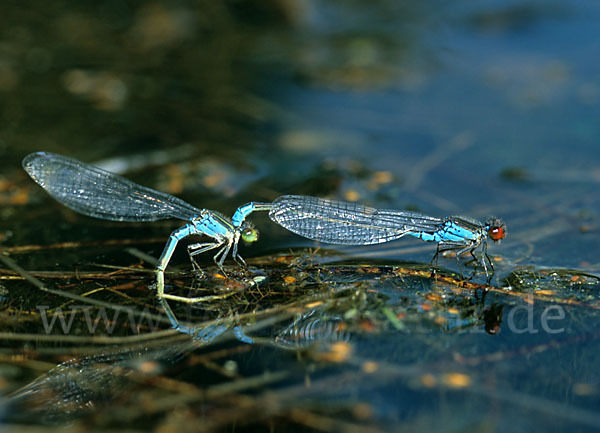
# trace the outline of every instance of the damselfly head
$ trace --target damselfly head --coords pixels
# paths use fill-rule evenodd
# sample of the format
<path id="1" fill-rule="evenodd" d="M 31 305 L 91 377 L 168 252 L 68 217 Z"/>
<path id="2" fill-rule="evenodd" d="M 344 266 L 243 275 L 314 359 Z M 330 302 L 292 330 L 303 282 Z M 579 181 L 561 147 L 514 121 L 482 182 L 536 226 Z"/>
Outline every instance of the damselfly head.
<path id="1" fill-rule="evenodd" d="M 506 226 L 503 221 L 498 218 L 494 217 L 490 217 L 486 222 L 486 224 L 488 235 L 494 242 L 499 242 L 506 237 L 507 232 L 506 230 Z"/>
<path id="2" fill-rule="evenodd" d="M 257 241 L 259 237 L 259 233 L 257 229 L 252 225 L 248 223 L 246 223 L 242 226 L 241 231 L 241 235 L 240 235 L 242 240 L 247 243 L 253 243 Z"/>

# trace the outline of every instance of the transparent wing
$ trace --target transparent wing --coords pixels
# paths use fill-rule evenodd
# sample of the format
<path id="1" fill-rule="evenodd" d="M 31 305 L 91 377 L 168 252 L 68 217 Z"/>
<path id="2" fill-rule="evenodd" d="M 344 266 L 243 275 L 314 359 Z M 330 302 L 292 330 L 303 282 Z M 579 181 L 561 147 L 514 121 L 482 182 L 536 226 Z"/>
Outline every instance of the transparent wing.
<path id="1" fill-rule="evenodd" d="M 27 173 L 55 199 L 73 210 L 82 214 L 102 219 L 118 221 L 151 221 L 170 218 L 186 220 L 200 214 L 200 210 L 173 196 L 138 185 L 120 176 L 67 157 L 51 153 L 39 152 L 26 156 L 23 161 L 23 166 Z"/>
<path id="2" fill-rule="evenodd" d="M 365 245 L 382 243 L 396 239 L 409 234 L 422 233 L 432 233 L 438 230 L 443 223 L 442 219 L 411 212 L 392 210 L 381 210 L 352 203 L 306 196 L 288 195 L 279 197 L 273 202 L 269 215 L 271 219 L 285 228 L 299 235 L 318 241 L 335 244 L 352 245 Z"/>

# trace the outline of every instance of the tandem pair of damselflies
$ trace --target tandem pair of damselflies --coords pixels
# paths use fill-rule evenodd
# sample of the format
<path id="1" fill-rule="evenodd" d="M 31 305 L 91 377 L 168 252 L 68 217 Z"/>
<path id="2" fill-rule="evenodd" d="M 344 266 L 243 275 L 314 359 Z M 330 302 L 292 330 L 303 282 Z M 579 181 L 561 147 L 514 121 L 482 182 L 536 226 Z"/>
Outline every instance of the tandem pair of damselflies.
<path id="1" fill-rule="evenodd" d="M 202 301 L 204 298 L 189 298 L 164 293 L 164 272 L 179 241 L 191 235 L 205 235 L 212 238 L 211 242 L 192 244 L 187 248 L 191 257 L 210 250 L 219 249 L 213 259 L 221 269 L 229 251 L 239 265 L 246 265 L 238 252 L 239 239 L 250 243 L 258 240 L 258 231 L 245 219 L 254 211 L 267 211 L 274 222 L 299 235 L 321 242 L 346 245 L 372 245 L 390 241 L 409 235 L 438 244 L 434 261 L 442 251 L 457 250 L 457 260 L 463 253 L 469 253 L 476 259 L 474 252 L 480 245 L 482 250 L 480 262 L 488 276 L 488 264 L 493 271 L 493 265 L 487 253 L 487 237 L 498 242 L 506 236 L 505 224 L 497 218 L 489 218 L 484 224 L 472 218 L 456 216 L 438 218 L 412 212 L 393 210 L 381 210 L 352 203 L 298 195 L 284 195 L 269 203 L 252 202 L 239 207 L 231 219 L 218 212 L 197 208 L 173 196 L 138 185 L 120 176 L 65 156 L 49 153 L 39 152 L 28 155 L 23 161 L 23 166 L 32 178 L 59 202 L 82 214 L 107 220 L 139 222 L 173 218 L 189 221 L 186 225 L 172 232 L 156 265 L 157 297 L 191 303 Z"/>

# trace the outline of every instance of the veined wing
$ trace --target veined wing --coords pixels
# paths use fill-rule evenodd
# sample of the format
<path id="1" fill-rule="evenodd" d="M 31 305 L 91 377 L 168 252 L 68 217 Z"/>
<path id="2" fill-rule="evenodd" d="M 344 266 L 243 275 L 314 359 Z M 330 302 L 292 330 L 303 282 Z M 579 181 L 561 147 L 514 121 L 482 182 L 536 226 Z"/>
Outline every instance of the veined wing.
<path id="1" fill-rule="evenodd" d="M 406 235 L 422 232 L 432 233 L 439 229 L 444 220 L 417 213 L 394 210 L 381 210 L 352 203 L 299 195 L 285 195 L 277 198 L 272 204 L 269 214 L 271 219 L 285 228 L 299 235 L 318 241 L 335 244 L 352 245 L 365 245 L 382 243 L 396 239 Z"/>
<path id="2" fill-rule="evenodd" d="M 173 196 L 141 186 L 120 176 L 71 158 L 56 154 L 43 152 L 36 152 L 25 157 L 22 164 L 27 173 L 54 198 L 61 203 L 75 211 L 85 215 L 108 220 L 121 221 L 151 221 L 170 218 L 186 220 L 200 214 L 200 210 Z"/>

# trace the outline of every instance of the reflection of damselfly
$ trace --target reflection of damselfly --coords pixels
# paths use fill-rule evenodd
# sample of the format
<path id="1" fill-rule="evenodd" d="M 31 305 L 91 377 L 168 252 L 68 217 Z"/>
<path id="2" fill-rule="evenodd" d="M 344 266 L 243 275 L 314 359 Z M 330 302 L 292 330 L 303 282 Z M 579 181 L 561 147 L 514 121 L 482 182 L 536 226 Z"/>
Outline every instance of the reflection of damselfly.
<path id="1" fill-rule="evenodd" d="M 164 293 L 164 272 L 179 241 L 191 235 L 206 235 L 215 241 L 190 245 L 188 251 L 191 257 L 209 250 L 220 249 L 214 257 L 215 263 L 221 268 L 231 248 L 233 257 L 241 266 L 246 264 L 238 253 L 238 243 L 240 238 L 248 243 L 255 242 L 258 238 L 258 232 L 248 223 L 233 225 L 232 220 L 217 212 L 204 209 L 200 210 L 173 196 L 138 185 L 120 176 L 65 156 L 50 153 L 38 152 L 26 156 L 23 161 L 23 166 L 27 173 L 54 198 L 61 203 L 77 212 L 89 216 L 108 220 L 138 222 L 174 218 L 189 221 L 186 225 L 172 232 L 156 265 L 158 298 L 170 299 L 190 303 L 202 300 L 202 298 L 188 298 Z"/>
<path id="2" fill-rule="evenodd" d="M 463 253 L 469 253 L 477 261 L 474 250 L 481 245 L 482 256 L 479 261 L 488 277 L 488 264 L 493 272 L 493 265 L 487 253 L 487 237 L 498 243 L 506 234 L 505 224 L 499 219 L 491 217 L 482 223 L 472 218 L 460 216 L 451 216 L 443 218 L 433 217 L 417 213 L 397 210 L 381 210 L 352 203 L 299 195 L 286 195 L 277 198 L 271 204 L 259 203 L 250 203 L 238 209 L 232 219 L 234 226 L 241 226 L 245 217 L 256 210 L 268 210 L 271 219 L 288 230 L 310 239 L 328 243 L 346 245 L 371 245 L 390 241 L 408 235 L 430 242 L 437 242 L 437 249 L 432 261 L 437 260 L 439 253 L 450 250 L 456 250 L 457 262 Z"/>

